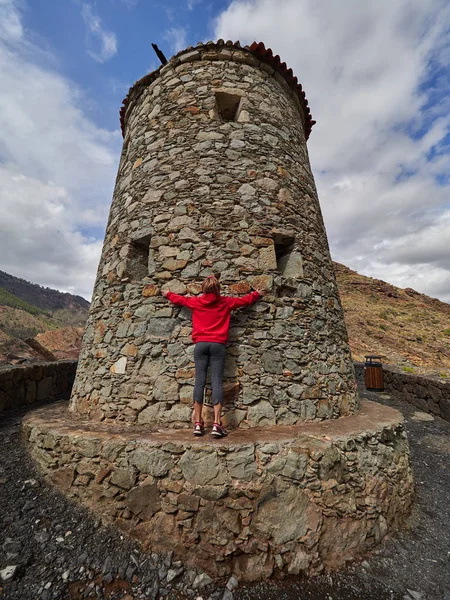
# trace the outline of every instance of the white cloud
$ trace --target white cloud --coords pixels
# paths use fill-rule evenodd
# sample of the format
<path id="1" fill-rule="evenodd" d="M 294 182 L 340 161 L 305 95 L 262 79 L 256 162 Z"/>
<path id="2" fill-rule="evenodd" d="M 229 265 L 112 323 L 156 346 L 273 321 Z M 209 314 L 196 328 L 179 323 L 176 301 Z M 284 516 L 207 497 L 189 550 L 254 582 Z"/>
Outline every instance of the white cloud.
<path id="1" fill-rule="evenodd" d="M 2 216 L 0 222 L 1 252 L 1 269 L 7 272 L 21 277 L 33 282 L 90 297 L 102 244 L 102 240 L 88 239 L 72 226 L 73 202 L 66 188 L 23 175 L 14 165 L 4 165 L 0 170 Z"/>
<path id="2" fill-rule="evenodd" d="M 7 39 L 10 41 L 18 40 L 22 38 L 23 34 L 23 30 L 19 14 L 15 8 L 13 0 L 0 0 L 0 39 Z"/>
<path id="3" fill-rule="evenodd" d="M 333 258 L 364 273 L 450 301 L 450 262 L 445 255 L 445 247 L 450 239 L 449 185 L 445 182 L 450 172 L 450 150 L 447 138 L 450 132 L 450 5 L 442 0 L 381 0 L 375 3 L 346 0 L 336 3 L 313 0 L 286 0 L 276 3 L 271 0 L 234 0 L 215 22 L 215 37 L 249 43 L 260 40 L 273 49 L 293 70 L 305 88 L 313 116 L 317 120 L 308 145 L 332 252 Z"/>
<path id="4" fill-rule="evenodd" d="M 192 11 L 195 7 L 197 5 L 201 3 L 203 1 L 201 0 L 188 0 L 187 4 L 188 8 L 188 10 Z"/>
<path id="5" fill-rule="evenodd" d="M 175 54 L 181 50 L 185 49 L 187 45 L 186 41 L 186 37 L 187 33 L 186 29 L 182 27 L 173 27 L 166 30 L 164 35 L 164 39 L 169 42 L 171 51 Z"/>
<path id="6" fill-rule="evenodd" d="M 82 7 L 81 13 L 87 29 L 88 54 L 96 61 L 102 63 L 108 60 L 117 54 L 117 40 L 116 36 L 113 32 L 107 31 L 102 27 L 101 20 L 99 16 L 95 14 L 91 5 L 84 3 Z"/>
<path id="7" fill-rule="evenodd" d="M 19 24 L 14 27 L 0 30 L 0 201 L 0 269 L 43 285 L 76 292 L 89 298 L 101 249 L 102 231 L 107 219 L 121 138 L 119 132 L 111 132 L 98 128 L 88 117 L 82 107 L 89 102 L 78 87 L 43 62 L 43 55 L 39 55 L 39 65 L 32 62 L 38 51 L 27 38 L 20 25 L 20 15 L 14 2 L 1 0 L 0 8 L 5 9 L 9 22 Z"/>

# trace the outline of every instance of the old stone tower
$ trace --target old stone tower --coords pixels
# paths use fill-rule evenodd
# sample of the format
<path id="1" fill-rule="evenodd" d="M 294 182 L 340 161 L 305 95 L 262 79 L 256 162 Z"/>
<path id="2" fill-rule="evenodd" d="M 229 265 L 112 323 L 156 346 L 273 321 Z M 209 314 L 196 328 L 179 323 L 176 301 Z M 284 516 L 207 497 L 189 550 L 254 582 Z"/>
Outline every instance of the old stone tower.
<path id="1" fill-rule="evenodd" d="M 109 222 L 69 413 L 63 405 L 44 407 L 26 419 L 25 430 L 33 455 L 52 482 L 153 551 L 171 551 L 187 565 L 205 570 L 213 577 L 235 574 L 239 580 L 252 581 L 285 574 L 316 574 L 335 569 L 362 555 L 403 522 L 412 503 L 413 485 L 402 415 L 392 408 L 363 400 L 358 403 L 344 322 L 306 146 L 312 122 L 302 88 L 283 62 L 262 44 L 245 47 L 220 40 L 185 50 L 132 87 L 121 111 L 124 143 Z M 190 313 L 169 304 L 160 293 L 165 287 L 179 293 L 198 294 L 200 281 L 212 271 L 220 274 L 225 293 L 240 294 L 266 285 L 271 291 L 259 302 L 233 316 L 226 372 L 226 423 L 232 430 L 226 439 L 194 438 L 190 429 L 193 377 Z"/>
<path id="2" fill-rule="evenodd" d="M 189 312 L 169 305 L 160 292 L 168 288 L 178 293 L 197 294 L 201 280 L 211 272 L 220 273 L 224 293 L 239 295 L 265 285 L 270 291 L 263 301 L 233 317 L 226 371 L 226 425 L 244 427 L 336 418 L 357 411 L 353 369 L 344 322 L 315 185 L 305 144 L 313 124 L 304 92 L 289 68 L 260 43 L 242 49 L 239 44 L 210 43 L 179 53 L 168 64 L 140 80 L 130 90 L 121 113 L 124 142 L 107 231 L 71 404 L 72 410 L 95 420 L 129 421 L 154 425 L 189 426 L 194 378 Z"/>

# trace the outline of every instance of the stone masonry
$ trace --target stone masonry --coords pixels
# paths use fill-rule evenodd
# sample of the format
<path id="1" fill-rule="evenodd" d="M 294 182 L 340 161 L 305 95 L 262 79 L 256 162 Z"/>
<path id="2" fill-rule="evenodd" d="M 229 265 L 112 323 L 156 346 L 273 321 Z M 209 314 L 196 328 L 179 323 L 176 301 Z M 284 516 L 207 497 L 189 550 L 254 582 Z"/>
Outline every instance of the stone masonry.
<path id="1" fill-rule="evenodd" d="M 250 427 L 330 419 L 355 413 L 358 407 L 353 366 L 323 222 L 305 142 L 312 124 L 304 94 L 288 70 L 259 44 L 250 48 L 220 41 L 185 50 L 131 88 L 122 112 L 124 143 L 98 275 L 71 402 L 71 410 L 92 420 L 186 427 L 190 425 L 194 373 L 189 310 L 169 305 L 161 294 L 166 288 L 180 294 L 198 294 L 203 277 L 220 272 L 224 294 L 241 295 L 263 286 L 270 290 L 263 300 L 233 316 L 225 374 L 225 422 L 230 427 Z"/>
<path id="2" fill-rule="evenodd" d="M 112 427 L 107 423 L 84 422 L 77 418 L 68 419 L 65 407 L 48 408 L 34 413 L 25 419 L 25 434 L 30 442 L 32 454 L 50 480 L 67 494 L 77 499 L 153 551 L 173 551 L 188 565 L 206 570 L 211 577 L 235 575 L 241 581 L 256 581 L 284 573 L 316 575 L 324 570 L 334 570 L 367 553 L 387 534 L 400 526 L 409 512 L 414 489 L 407 441 L 401 415 L 391 408 L 364 401 L 358 414 L 338 420 L 307 424 L 238 430 L 227 438 L 214 443 L 207 439 L 196 439 L 188 432 L 167 430 L 147 435 L 133 426 Z"/>

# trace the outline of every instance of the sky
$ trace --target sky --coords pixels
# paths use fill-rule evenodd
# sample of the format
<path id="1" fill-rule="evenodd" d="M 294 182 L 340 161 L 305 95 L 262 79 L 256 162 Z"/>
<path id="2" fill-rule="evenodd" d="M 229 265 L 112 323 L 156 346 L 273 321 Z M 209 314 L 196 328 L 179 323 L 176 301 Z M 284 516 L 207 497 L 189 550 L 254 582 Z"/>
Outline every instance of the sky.
<path id="1" fill-rule="evenodd" d="M 450 3 L 446 0 L 338 0 L 102 0 L 0 0 L 0 270 L 39 284 L 91 298 L 122 144 L 118 111 L 130 85 L 160 64 L 150 45 L 156 42 L 167 57 L 200 41 L 223 39 L 239 40 L 244 44 L 262 40 L 291 67 L 306 91 L 315 124 L 308 145 L 333 259 L 359 272 L 450 302 Z"/>

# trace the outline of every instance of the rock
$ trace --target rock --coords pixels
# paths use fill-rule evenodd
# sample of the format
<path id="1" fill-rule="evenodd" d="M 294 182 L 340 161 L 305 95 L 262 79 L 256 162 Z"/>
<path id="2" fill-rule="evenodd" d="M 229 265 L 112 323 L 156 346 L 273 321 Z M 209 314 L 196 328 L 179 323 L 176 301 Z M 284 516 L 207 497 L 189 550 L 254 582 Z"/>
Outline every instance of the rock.
<path id="1" fill-rule="evenodd" d="M 105 575 L 111 572 L 113 568 L 113 565 L 111 557 L 107 556 L 103 564 L 102 570 L 102 574 Z"/>
<path id="2" fill-rule="evenodd" d="M 181 566 L 177 568 L 172 568 L 168 570 L 167 577 L 167 583 L 171 582 L 176 578 L 183 573 L 185 567 Z"/>
<path id="3" fill-rule="evenodd" d="M 261 360 L 264 368 L 266 372 L 276 374 L 282 374 L 283 371 L 282 360 L 280 353 L 274 350 L 270 350 L 262 354 Z"/>
<path id="4" fill-rule="evenodd" d="M 138 424 L 142 425 L 143 424 L 150 424 L 152 425 L 158 422 L 159 415 L 163 414 L 165 412 L 165 408 L 164 404 L 158 402 L 149 406 L 139 413 L 138 418 Z"/>
<path id="5" fill-rule="evenodd" d="M 124 489 L 129 489 L 133 487 L 135 483 L 136 479 L 136 472 L 132 469 L 115 469 L 112 473 L 110 479 L 110 483 Z"/>
<path id="6" fill-rule="evenodd" d="M 300 481 L 304 478 L 308 461 L 307 455 L 290 451 L 287 455 L 285 465 L 280 473 L 286 477 Z"/>
<path id="7" fill-rule="evenodd" d="M 224 594 L 223 592 L 222 600 L 233 600 L 233 593 L 229 589 L 225 589 Z"/>
<path id="8" fill-rule="evenodd" d="M 256 534 L 270 535 L 276 544 L 281 544 L 298 539 L 306 535 L 308 531 L 314 532 L 318 529 L 321 517 L 318 509 L 303 490 L 292 486 L 283 489 L 278 480 L 262 486 L 257 510 L 250 526 L 252 531 Z"/>
<path id="9" fill-rule="evenodd" d="M 254 446 L 249 447 L 237 448 L 228 454 L 226 458 L 227 466 L 229 473 L 232 478 L 247 481 L 251 481 L 256 476 L 257 468 L 254 455 Z"/>
<path id="10" fill-rule="evenodd" d="M 183 475 L 187 481 L 193 485 L 205 485 L 213 481 L 218 484 L 224 481 L 223 474 L 219 474 L 219 461 L 215 450 L 199 449 L 194 449 L 186 451 L 178 463 L 178 467 L 181 468 Z"/>
<path id="11" fill-rule="evenodd" d="M 407 591 L 408 595 L 405 595 L 404 598 L 410 600 L 423 600 L 424 596 L 424 594 L 415 590 L 407 589 Z M 408 597 L 409 594 L 409 599 Z"/>
<path id="12" fill-rule="evenodd" d="M 303 268 L 303 261 L 302 257 L 299 252 L 291 252 L 281 257 L 278 261 L 278 268 L 285 278 L 299 278 L 303 277 L 304 273 Z"/>
<path id="13" fill-rule="evenodd" d="M 150 447 L 140 447 L 130 453 L 129 460 L 132 465 L 133 465 L 142 473 L 148 474 L 159 477 L 166 475 L 169 470 L 174 465 L 170 454 L 159 449 Z"/>
<path id="14" fill-rule="evenodd" d="M 201 589 L 207 586 L 213 582 L 212 578 L 205 573 L 201 573 L 196 576 L 192 585 L 193 589 Z"/>
<path id="15" fill-rule="evenodd" d="M 413 414 L 410 418 L 415 421 L 427 422 L 428 421 L 434 421 L 435 419 L 431 414 L 423 412 L 417 411 L 413 413 Z"/>
<path id="16" fill-rule="evenodd" d="M 307 572 L 312 559 L 310 555 L 301 548 L 297 548 L 292 557 L 288 565 L 288 573 L 292 575 L 297 575 L 303 572 Z"/>
<path id="17" fill-rule="evenodd" d="M 226 588 L 232 592 L 238 587 L 239 583 L 239 582 L 236 577 L 232 576 L 231 576 L 228 581 L 226 585 Z"/>
<path id="18" fill-rule="evenodd" d="M 145 297 L 151 297 L 155 296 L 159 293 L 159 289 L 158 286 L 152 284 L 150 285 L 145 285 L 142 291 L 142 296 Z"/>
<path id="19" fill-rule="evenodd" d="M 126 497 L 126 503 L 131 512 L 140 518 L 144 521 L 148 521 L 152 516 L 160 510 L 161 506 L 159 491 L 156 484 L 144 484 L 136 487 L 129 491 Z"/>
<path id="20" fill-rule="evenodd" d="M 237 191 L 242 196 L 253 196 L 257 193 L 256 192 L 255 188 L 251 185 L 247 183 L 241 185 Z"/>
<path id="21" fill-rule="evenodd" d="M 147 333 L 152 337 L 162 339 L 168 339 L 170 336 L 176 324 L 175 319 L 169 318 L 152 318 L 148 320 Z"/>
<path id="22" fill-rule="evenodd" d="M 164 190 L 151 190 L 150 188 L 144 196 L 142 201 L 145 203 L 149 203 L 150 204 L 155 203 L 160 201 L 164 193 Z"/>
<path id="23" fill-rule="evenodd" d="M 127 358 L 125 357 L 121 357 L 110 367 L 110 371 L 115 374 L 125 374 L 126 370 L 127 362 Z"/>
<path id="24" fill-rule="evenodd" d="M 195 512 L 198 510 L 200 501 L 198 497 L 196 496 L 185 494 L 180 494 L 177 501 L 178 507 L 181 510 L 189 512 Z"/>
<path id="25" fill-rule="evenodd" d="M 259 289 L 266 290 L 264 289 L 271 290 L 273 284 L 273 277 L 270 275 L 260 275 L 262 276 L 257 276 L 252 278 L 251 284 L 253 289 L 255 290 Z"/>
<path id="26" fill-rule="evenodd" d="M 215 501 L 221 499 L 227 495 L 228 491 L 226 487 L 214 486 L 208 487 L 210 486 L 203 486 L 195 490 L 195 494 L 206 500 Z"/>
<path id="27" fill-rule="evenodd" d="M 78 438 L 75 443 L 76 450 L 83 456 L 88 458 L 92 458 L 98 456 L 100 452 L 101 444 L 100 440 L 96 439 L 86 438 Z"/>
<path id="28" fill-rule="evenodd" d="M 277 268 L 277 261 L 275 251 L 275 249 L 273 245 L 265 247 L 259 249 L 259 253 L 258 266 L 261 271 L 276 270 Z"/>
<path id="29" fill-rule="evenodd" d="M 275 416 L 275 411 L 272 405 L 267 401 L 261 401 L 254 406 L 250 406 L 248 410 L 247 421 L 252 426 L 267 426 L 274 425 L 276 421 Z"/>
<path id="30" fill-rule="evenodd" d="M 9 582 L 14 580 L 14 578 L 18 575 L 19 569 L 19 565 L 10 565 L 0 570 L 0 580 L 5 583 L 9 583 Z"/>

